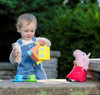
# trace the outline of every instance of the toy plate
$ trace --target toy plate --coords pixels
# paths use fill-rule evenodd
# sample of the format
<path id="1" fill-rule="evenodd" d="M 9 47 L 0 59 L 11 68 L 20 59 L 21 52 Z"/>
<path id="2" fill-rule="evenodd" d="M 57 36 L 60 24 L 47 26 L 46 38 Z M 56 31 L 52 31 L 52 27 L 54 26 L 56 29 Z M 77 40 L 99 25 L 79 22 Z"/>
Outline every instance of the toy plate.
<path id="1" fill-rule="evenodd" d="M 38 81 L 34 79 L 34 80 L 27 79 L 26 81 L 29 82 L 36 82 Z"/>
<path id="2" fill-rule="evenodd" d="M 18 80 L 14 79 L 13 82 L 24 82 L 23 78 L 22 80 Z"/>

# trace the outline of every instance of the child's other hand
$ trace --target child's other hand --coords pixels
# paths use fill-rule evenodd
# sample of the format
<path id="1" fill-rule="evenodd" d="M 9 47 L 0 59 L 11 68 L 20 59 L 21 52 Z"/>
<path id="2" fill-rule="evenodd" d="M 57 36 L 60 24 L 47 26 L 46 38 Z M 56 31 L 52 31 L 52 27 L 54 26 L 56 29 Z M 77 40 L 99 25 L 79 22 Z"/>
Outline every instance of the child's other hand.
<path id="1" fill-rule="evenodd" d="M 15 48 L 12 53 L 12 56 L 17 57 L 19 53 L 17 49 Z"/>
<path id="2" fill-rule="evenodd" d="M 39 44 L 42 46 L 46 45 L 46 42 L 43 40 L 39 40 Z"/>

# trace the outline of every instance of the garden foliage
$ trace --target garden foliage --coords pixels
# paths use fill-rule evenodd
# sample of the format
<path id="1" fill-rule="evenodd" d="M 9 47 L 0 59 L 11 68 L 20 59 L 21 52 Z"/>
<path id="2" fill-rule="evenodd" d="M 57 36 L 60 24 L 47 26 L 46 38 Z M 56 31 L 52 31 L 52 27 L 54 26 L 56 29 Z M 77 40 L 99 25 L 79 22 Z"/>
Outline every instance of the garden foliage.
<path id="1" fill-rule="evenodd" d="M 72 68 L 74 58 L 73 57 L 73 51 L 77 49 L 80 49 L 85 52 L 88 53 L 90 52 L 91 54 L 91 58 L 95 58 L 100 56 L 100 52 L 99 54 L 100 48 L 100 30 L 99 32 L 100 26 L 100 7 L 96 4 L 88 4 L 83 6 L 82 4 L 78 4 L 75 9 L 71 9 L 66 7 L 67 6 L 61 7 L 60 6 L 56 12 L 57 13 L 54 20 L 54 21 L 56 28 L 53 28 L 52 30 L 54 33 L 55 37 L 52 39 L 50 40 L 56 40 L 53 47 L 55 49 L 53 50 L 58 49 L 60 52 L 61 50 L 61 56 L 58 71 L 60 72 L 59 75 L 60 76 L 61 76 L 66 73 L 63 73 L 64 70 L 67 74 L 68 73 L 70 68 Z M 58 48 L 57 46 L 58 44 Z M 55 31 L 57 32 L 54 32 Z"/>

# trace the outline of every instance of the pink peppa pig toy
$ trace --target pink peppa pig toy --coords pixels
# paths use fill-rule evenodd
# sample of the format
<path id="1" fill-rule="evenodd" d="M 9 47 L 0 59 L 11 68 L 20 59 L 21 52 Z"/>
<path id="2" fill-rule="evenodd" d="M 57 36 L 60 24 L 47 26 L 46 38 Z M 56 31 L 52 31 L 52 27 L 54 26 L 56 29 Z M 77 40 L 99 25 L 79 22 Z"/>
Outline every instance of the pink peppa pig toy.
<path id="1" fill-rule="evenodd" d="M 84 82 L 86 79 L 86 75 L 88 67 L 90 60 L 89 61 L 90 52 L 87 56 L 86 54 L 87 53 L 85 53 L 80 50 L 75 50 L 73 53 L 74 58 L 75 57 L 74 65 L 75 63 L 76 65 L 75 64 L 71 72 L 66 76 L 66 80 L 71 82 L 74 81 Z"/>

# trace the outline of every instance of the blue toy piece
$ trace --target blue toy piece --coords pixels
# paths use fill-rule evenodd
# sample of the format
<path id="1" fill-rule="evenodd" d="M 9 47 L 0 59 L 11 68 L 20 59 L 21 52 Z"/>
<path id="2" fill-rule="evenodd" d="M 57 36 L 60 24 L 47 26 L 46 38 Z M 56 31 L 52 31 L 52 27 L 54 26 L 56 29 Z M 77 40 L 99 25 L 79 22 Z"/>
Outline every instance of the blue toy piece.
<path id="1" fill-rule="evenodd" d="M 28 50 L 27 53 L 29 55 L 31 55 L 31 50 Z"/>
<path id="2" fill-rule="evenodd" d="M 25 80 L 24 79 L 20 80 L 18 80 L 14 79 L 13 82 L 24 82 Z"/>
<path id="3" fill-rule="evenodd" d="M 24 82 L 23 75 L 16 75 L 14 80 L 12 81 L 15 82 Z"/>

